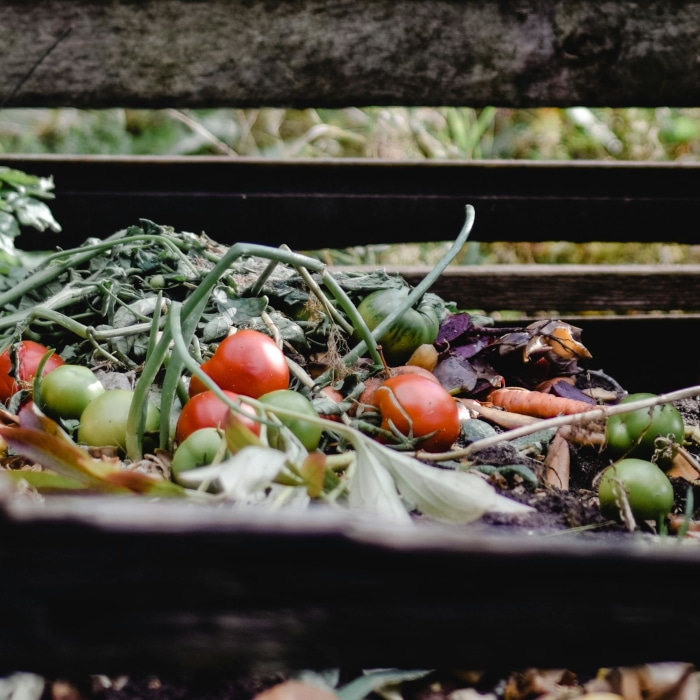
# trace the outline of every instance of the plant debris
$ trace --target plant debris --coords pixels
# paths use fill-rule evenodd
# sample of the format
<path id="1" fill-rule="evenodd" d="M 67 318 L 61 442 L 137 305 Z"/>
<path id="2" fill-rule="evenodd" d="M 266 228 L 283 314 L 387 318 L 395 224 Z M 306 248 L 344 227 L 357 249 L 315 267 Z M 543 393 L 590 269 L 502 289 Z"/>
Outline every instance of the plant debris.
<path id="1" fill-rule="evenodd" d="M 613 378 L 588 367 L 595 350 L 585 346 L 579 329 L 556 319 L 542 319 L 523 327 L 500 327 L 490 318 L 459 308 L 429 292 L 432 282 L 467 239 L 474 216 L 468 207 L 464 229 L 442 261 L 418 288 L 410 289 L 402 278 L 384 273 L 336 273 L 318 260 L 288 251 L 246 243 L 226 248 L 202 235 L 180 232 L 145 220 L 104 240 L 90 240 L 77 249 L 52 253 L 35 267 L 16 267 L 12 284 L 0 292 L 0 350 L 12 348 L 23 338 L 40 341 L 67 362 L 90 367 L 106 388 L 126 386 L 135 393 L 137 407 L 147 398 L 159 406 L 162 418 L 154 449 L 144 450 L 143 418 L 138 407 L 130 413 L 125 457 L 97 446 L 88 452 L 76 442 L 76 421 L 47 419 L 30 399 L 40 385 L 41 377 L 21 387 L 9 400 L 0 425 L 3 474 L 40 494 L 75 491 L 185 498 L 199 502 L 276 503 L 285 488 L 297 494 L 287 501 L 297 505 L 321 500 L 367 510 L 404 523 L 426 518 L 464 526 L 526 528 L 619 534 L 638 529 L 649 534 L 694 533 L 695 514 L 685 512 L 700 474 L 696 455 L 698 428 L 697 392 L 693 389 L 640 404 L 645 411 L 670 400 L 683 407 L 688 440 L 673 446 L 676 456 L 670 474 L 677 500 L 667 523 L 603 519 L 597 506 L 597 478 L 615 460 L 606 452 L 606 417 L 632 408 L 619 405 L 626 392 Z M 290 388 L 303 394 L 317 410 L 324 435 L 314 459 L 283 424 L 283 443 L 255 445 L 231 424 L 226 431 L 229 459 L 187 473 L 174 484 L 168 466 L 176 447 L 171 430 L 185 400 L 190 376 L 205 381 L 201 368 L 228 334 L 247 327 L 271 336 L 286 355 L 292 374 Z M 421 442 L 381 428 L 369 390 L 399 371 L 424 372 L 442 385 L 461 406 L 461 435 L 448 452 L 433 455 L 421 449 Z M 407 368 L 387 366 L 378 340 L 403 312 L 420 302 L 440 321 L 436 338 L 413 355 Z M 370 332 L 356 309 L 362 300 L 379 289 L 402 290 L 395 310 Z M 284 420 L 284 408 L 273 415 Z"/>

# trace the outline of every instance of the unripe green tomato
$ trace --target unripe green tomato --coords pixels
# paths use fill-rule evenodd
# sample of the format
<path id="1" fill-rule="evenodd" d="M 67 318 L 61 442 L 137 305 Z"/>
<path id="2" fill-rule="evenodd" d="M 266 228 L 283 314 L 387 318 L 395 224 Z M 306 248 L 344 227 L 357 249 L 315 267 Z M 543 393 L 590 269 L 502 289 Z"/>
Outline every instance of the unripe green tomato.
<path id="1" fill-rule="evenodd" d="M 113 389 L 104 392 L 91 401 L 86 407 L 81 415 L 77 436 L 78 442 L 94 447 L 115 446 L 123 454 L 126 448 L 127 421 L 133 398 L 134 391 L 126 389 Z M 145 433 L 154 433 L 159 429 L 160 410 L 149 400 L 147 407 Z"/>
<path id="2" fill-rule="evenodd" d="M 66 364 L 58 367 L 42 378 L 40 392 L 40 406 L 45 413 L 53 418 L 74 419 L 79 419 L 86 406 L 95 398 L 105 392 L 104 386 L 89 368 L 81 365 Z"/>
<path id="3" fill-rule="evenodd" d="M 318 413 L 309 399 L 297 391 L 289 389 L 280 389 L 265 394 L 259 397 L 260 402 L 274 408 L 276 407 L 296 412 L 299 416 L 291 418 L 283 415 L 277 416 L 280 422 L 289 428 L 292 433 L 297 437 L 307 450 L 312 451 L 318 447 L 323 430 L 320 426 L 311 423 L 303 419 L 304 415 L 319 418 Z M 270 444 L 274 446 L 279 432 L 272 427 L 268 427 L 268 437 Z"/>
<path id="4" fill-rule="evenodd" d="M 416 308 L 410 308 L 401 316 L 393 322 L 377 341 L 388 364 L 397 366 L 405 363 L 420 345 L 434 343 L 438 334 L 440 322 L 438 313 L 431 301 L 423 299 Z M 371 293 L 360 302 L 357 309 L 370 330 L 374 330 L 378 325 L 404 301 L 410 292 L 408 287 L 380 289 Z"/>
<path id="5" fill-rule="evenodd" d="M 665 404 L 608 417 L 606 428 L 606 436 L 607 448 L 616 456 L 635 457 L 642 459 L 649 459 L 654 455 L 656 438 L 670 436 L 679 446 L 683 443 L 685 432 L 683 419 L 679 411 L 670 403 Z M 623 404 L 657 396 L 651 393 L 635 393 L 628 396 L 619 403 Z M 670 459 L 657 460 L 661 468 L 670 468 Z"/>
<path id="6" fill-rule="evenodd" d="M 598 494 L 602 514 L 620 520 L 620 496 L 623 489 L 635 520 L 640 521 L 652 520 L 661 521 L 671 510 L 674 503 L 674 492 L 670 481 L 664 472 L 655 464 L 645 460 L 634 458 L 625 458 L 612 465 L 605 470 L 599 484 Z"/>
<path id="7" fill-rule="evenodd" d="M 201 428 L 190 434 L 176 449 L 171 464 L 171 473 L 174 481 L 179 481 L 179 475 L 183 472 L 211 464 L 224 443 L 224 438 L 220 430 L 216 428 Z"/>

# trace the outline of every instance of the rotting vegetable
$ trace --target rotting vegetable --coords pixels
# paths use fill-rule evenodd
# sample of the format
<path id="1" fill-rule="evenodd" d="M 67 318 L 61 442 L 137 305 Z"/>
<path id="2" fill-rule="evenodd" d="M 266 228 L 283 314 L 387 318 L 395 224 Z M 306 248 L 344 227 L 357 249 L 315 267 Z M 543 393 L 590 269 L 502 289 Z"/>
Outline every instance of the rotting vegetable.
<path id="1" fill-rule="evenodd" d="M 277 408 L 283 408 L 295 413 L 296 417 L 286 416 L 280 416 L 279 421 L 289 429 L 299 440 L 304 447 L 309 451 L 315 450 L 319 445 L 323 431 L 320 425 L 304 420 L 305 416 L 319 418 L 318 413 L 309 399 L 300 392 L 288 389 L 280 389 L 266 393 L 258 398 L 264 407 Z M 274 425 L 269 425 L 268 430 L 268 440 L 272 446 L 276 446 L 279 439 L 279 432 Z"/>
<path id="2" fill-rule="evenodd" d="M 128 416 L 134 402 L 134 392 L 127 389 L 114 389 L 100 393 L 88 403 L 81 413 L 77 436 L 78 442 L 94 447 L 115 447 L 122 455 L 126 452 Z M 159 422 L 159 409 L 153 402 L 147 401 L 144 407 L 146 414 L 145 433 L 154 433 L 157 429 Z"/>
<path id="3" fill-rule="evenodd" d="M 619 461 L 609 467 L 604 471 L 600 480 L 598 491 L 601 507 L 604 514 L 625 522 L 630 529 L 634 529 L 638 522 L 650 520 L 660 524 L 670 512 L 674 503 L 673 487 L 667 476 L 657 465 L 645 460 L 634 458 L 627 458 Z"/>
<path id="4" fill-rule="evenodd" d="M 578 330 L 559 320 L 540 321 L 523 328 L 497 328 L 491 319 L 457 309 L 429 292 L 430 286 L 467 239 L 475 214 L 469 206 L 463 229 L 438 266 L 414 289 L 387 273 L 334 273 L 318 260 L 288 250 L 240 243 L 228 248 L 208 239 L 144 221 L 103 241 L 89 241 L 78 249 L 50 254 L 41 268 L 26 271 L 16 286 L 0 294 L 0 350 L 15 346 L 20 339 L 39 338 L 66 362 L 97 372 L 107 388 L 125 383 L 134 389 L 125 420 L 125 440 L 117 440 L 123 465 L 158 470 L 172 455 L 176 482 L 163 494 L 271 505 L 319 501 L 372 511 L 405 523 L 415 515 L 466 524 L 488 513 L 528 514 L 530 508 L 503 497 L 506 471 L 476 458 L 497 440 L 517 459 L 505 465 L 526 490 L 547 487 L 537 468 L 554 430 L 522 446 L 516 429 L 466 442 L 460 427 L 470 401 L 481 405 L 493 391 L 510 385 L 533 393 L 539 390 L 561 415 L 563 402 L 581 400 L 592 379 L 584 364 L 590 357 Z M 87 490 L 113 488 L 116 479 L 86 478 L 82 452 L 46 418 L 16 423 L 11 402 L 0 433 L 15 454 L 51 469 L 59 464 L 65 478 Z M 225 438 L 226 460 L 211 456 L 214 440 L 198 458 L 193 451 L 178 452 L 203 425 L 191 415 L 202 395 L 219 406 L 216 436 Z M 260 348 L 274 347 L 274 372 L 258 365 L 247 377 L 239 365 L 243 353 L 228 350 L 245 338 L 253 339 L 250 357 L 261 363 L 267 356 Z M 395 300 L 382 320 L 362 316 L 362 303 L 380 293 Z M 158 476 L 145 481 L 119 482 L 128 493 L 155 493 Z M 161 410 L 156 443 L 150 441 L 154 424 L 145 409 L 153 399 Z M 425 353 L 420 372 L 406 354 L 416 343 Z M 568 434 L 589 430 L 583 414 L 575 414 Z M 418 333 L 405 322 L 420 308 L 424 315 Z M 247 381 L 232 394 L 227 378 Z M 300 398 L 324 409 L 299 409 Z M 269 402 L 264 395 L 283 395 L 287 400 Z M 591 419 L 602 418 L 591 398 Z M 578 435 L 576 445 L 597 444 Z M 180 469 L 179 462 L 196 463 L 196 468 Z M 383 387 L 371 400 L 371 385 Z M 519 464 L 518 451 L 532 461 Z M 255 414 L 246 427 L 245 410 Z M 402 340 L 395 355 L 392 340 Z M 91 452 L 100 466 L 99 449 Z M 262 381 L 271 374 L 275 385 Z"/>
<path id="5" fill-rule="evenodd" d="M 0 355 L 0 401 L 5 403 L 21 388 L 28 388 L 36 375 L 40 364 L 46 355 L 51 354 L 45 361 L 42 371 L 42 376 L 47 374 L 64 363 L 63 359 L 49 348 L 37 342 L 28 339 L 20 341 L 17 345 L 6 348 Z"/>
<path id="6" fill-rule="evenodd" d="M 454 398 L 438 383 L 416 374 L 403 374 L 387 378 L 376 390 L 373 397 L 373 402 L 381 415 L 381 428 L 385 431 L 382 439 L 392 442 L 408 442 L 413 449 L 419 449 L 431 452 L 444 452 L 450 449 L 459 436 L 461 427 L 457 404 Z"/>
<path id="7" fill-rule="evenodd" d="M 432 295 L 428 295 L 420 300 L 417 305 L 406 310 L 400 317 L 393 321 L 377 339 L 387 363 L 393 365 L 404 364 L 421 345 L 434 343 L 438 334 L 440 322 L 440 302 Z M 372 331 L 395 310 L 398 305 L 405 300 L 410 291 L 407 285 L 403 285 L 376 290 L 364 297 L 357 308 L 368 327 Z"/>
<path id="8" fill-rule="evenodd" d="M 668 440 L 677 447 L 683 444 L 685 432 L 684 420 L 677 408 L 670 404 L 665 404 L 612 416 L 607 420 L 606 431 L 607 449 L 616 456 L 636 457 L 642 459 L 653 459 L 660 467 L 668 469 L 672 462 L 676 450 L 668 448 Z M 619 401 L 622 406 L 639 400 L 654 398 L 653 393 L 634 393 Z M 662 449 L 656 444 L 659 437 L 668 439 Z"/>
<path id="9" fill-rule="evenodd" d="M 34 391 L 34 399 L 43 411 L 55 419 L 74 420 L 80 419 L 84 410 L 90 402 L 105 391 L 104 386 L 92 371 L 83 365 L 64 364 L 57 367 L 43 377 L 40 383 L 39 396 Z"/>

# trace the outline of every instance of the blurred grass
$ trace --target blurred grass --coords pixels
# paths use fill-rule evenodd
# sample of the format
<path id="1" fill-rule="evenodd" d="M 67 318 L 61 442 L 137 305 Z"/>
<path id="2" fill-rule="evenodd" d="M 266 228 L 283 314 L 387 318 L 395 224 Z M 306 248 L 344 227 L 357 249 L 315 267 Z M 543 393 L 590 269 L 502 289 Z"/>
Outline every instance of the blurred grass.
<path id="1" fill-rule="evenodd" d="M 180 111 L 171 109 L 154 111 L 117 109 L 89 111 L 70 109 L 0 109 L 0 160 L 3 153 L 170 155 L 218 155 L 279 158 L 300 158 L 465 159 L 700 161 L 700 109 L 592 109 L 584 108 L 519 110 L 487 108 L 375 108 L 335 110 L 227 109 Z M 700 247 L 674 244 L 641 245 L 612 243 L 573 244 L 566 241 L 534 244 L 470 243 L 456 262 L 466 264 L 523 262 L 562 263 L 700 262 Z M 350 264 L 430 264 L 440 256 L 443 247 L 437 244 L 418 246 L 362 247 L 333 252 L 334 257 Z"/>

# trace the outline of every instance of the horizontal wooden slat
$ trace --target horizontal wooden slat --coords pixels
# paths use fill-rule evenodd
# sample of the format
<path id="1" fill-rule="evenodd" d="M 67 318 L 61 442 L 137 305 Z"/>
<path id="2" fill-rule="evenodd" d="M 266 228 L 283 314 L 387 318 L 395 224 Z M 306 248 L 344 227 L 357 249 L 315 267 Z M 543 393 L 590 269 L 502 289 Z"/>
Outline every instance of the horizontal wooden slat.
<path id="1" fill-rule="evenodd" d="M 0 44 L 3 48 L 0 82 L 7 105 L 100 107 L 227 106 L 460 105 L 552 106 L 559 105 L 700 105 L 700 78 L 695 59 L 700 6 L 692 0 L 608 0 L 604 5 L 576 0 L 521 0 L 505 9 L 501 0 L 360 0 L 309 0 L 271 3 L 260 0 L 162 0 L 98 2 L 94 0 L 1 0 Z"/>
<path id="2" fill-rule="evenodd" d="M 689 222 L 700 220 L 700 163 L 477 161 L 276 160 L 217 157 L 133 157 L 0 155 L 0 163 L 36 174 L 54 177 L 57 197 L 52 206 L 65 231 L 59 236 L 34 235 L 30 230 L 22 240 L 30 247 L 79 244 L 89 236 L 105 236 L 145 218 L 183 230 L 204 231 L 224 244 L 244 240 L 305 250 L 327 246 L 338 247 L 376 243 L 440 241 L 455 238 L 463 223 L 466 203 L 476 208 L 476 221 L 470 238 L 479 241 L 664 241 L 700 243 L 700 231 Z"/>
<path id="3" fill-rule="evenodd" d="M 481 265 L 448 267 L 431 289 L 444 298 L 455 301 L 461 308 L 485 310 L 489 312 L 501 310 L 515 310 L 529 313 L 546 312 L 552 310 L 564 313 L 591 311 L 608 311 L 620 313 L 666 311 L 700 311 L 700 265 Z M 387 272 L 399 274 L 415 286 L 430 270 L 425 266 L 391 266 L 384 267 Z M 376 268 L 360 266 L 351 269 L 368 271 Z"/>
<path id="4" fill-rule="evenodd" d="M 504 535 L 444 526 L 402 527 L 326 509 L 308 511 L 218 508 L 120 498 L 57 498 L 40 504 L 6 503 L 0 519 L 0 617 L 0 670 L 30 670 L 56 675 L 213 671 L 230 674 L 311 668 L 525 668 L 529 666 L 583 669 L 670 659 L 700 663 L 700 650 L 695 642 L 700 613 L 686 602 L 695 595 L 700 568 L 699 548 L 649 543 L 634 537 L 597 541 L 589 536 L 536 537 L 530 534 Z M 672 579 L 675 595 L 658 595 Z M 673 646 L 650 643 L 650 639 L 673 639 Z M 589 621 L 604 620 L 605 634 Z"/>

